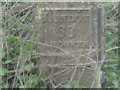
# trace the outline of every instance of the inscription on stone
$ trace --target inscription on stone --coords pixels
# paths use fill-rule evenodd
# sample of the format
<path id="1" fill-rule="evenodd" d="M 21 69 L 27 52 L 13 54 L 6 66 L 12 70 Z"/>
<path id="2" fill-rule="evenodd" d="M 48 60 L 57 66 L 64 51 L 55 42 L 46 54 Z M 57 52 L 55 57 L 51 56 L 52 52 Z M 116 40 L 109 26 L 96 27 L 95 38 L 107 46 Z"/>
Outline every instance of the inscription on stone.
<path id="1" fill-rule="evenodd" d="M 53 82 L 56 82 L 56 84 L 62 83 L 63 81 L 65 82 L 69 81 L 72 76 L 74 70 L 72 70 L 72 66 L 80 65 L 86 63 L 92 62 L 91 57 L 92 59 L 92 54 L 90 53 L 92 49 L 91 47 L 93 44 L 92 40 L 93 38 L 91 14 L 91 10 L 90 8 L 86 8 L 82 9 L 78 8 L 79 9 L 46 9 L 41 11 L 42 13 L 42 26 L 43 28 L 41 40 L 44 44 L 41 49 L 41 52 L 44 53 L 45 57 L 44 55 L 42 61 L 42 65 L 46 65 L 46 77 L 53 76 L 48 79 L 53 78 Z M 93 69 L 85 69 L 83 74 L 80 72 L 83 72 L 83 68 L 79 67 L 81 68 L 77 68 L 76 72 L 73 79 L 78 81 L 82 84 L 87 86 L 91 86 L 93 84 L 89 83 L 90 84 L 84 82 L 90 82 L 94 80 L 93 78 L 95 77 L 95 72 L 93 71 L 88 71 Z M 71 69 L 67 71 L 66 68 L 68 69 L 71 68 Z M 64 73 L 60 73 L 61 72 L 62 72 L 65 71 Z M 58 76 L 57 73 L 58 73 L 60 74 Z M 92 66 L 89 67 L 92 68 Z M 88 76 L 89 74 L 89 78 Z M 85 77 L 85 81 L 84 79 Z"/>
<path id="2" fill-rule="evenodd" d="M 43 32 L 43 34 L 42 39 L 45 44 L 62 48 L 62 49 L 69 50 L 67 51 L 74 49 L 74 50 L 77 49 L 84 48 L 88 49 L 90 47 L 91 43 L 92 36 L 91 27 L 91 10 L 89 9 L 63 9 L 65 10 L 56 9 L 52 10 L 53 9 L 49 10 L 43 10 L 42 13 Z M 47 49 L 47 51 L 52 51 L 48 49 Z M 45 48 L 47 48 L 46 46 Z"/>

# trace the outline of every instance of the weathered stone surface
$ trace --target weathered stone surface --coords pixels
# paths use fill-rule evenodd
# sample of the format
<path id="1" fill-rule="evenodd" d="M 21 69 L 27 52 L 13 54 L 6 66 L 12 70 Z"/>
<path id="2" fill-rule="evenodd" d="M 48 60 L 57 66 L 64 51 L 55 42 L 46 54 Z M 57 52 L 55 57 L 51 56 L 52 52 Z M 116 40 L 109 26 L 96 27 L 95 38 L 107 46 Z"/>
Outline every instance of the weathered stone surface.
<path id="1" fill-rule="evenodd" d="M 45 55 L 42 57 L 42 61 L 41 66 L 44 66 L 46 77 L 50 80 L 56 85 L 60 84 L 68 84 L 73 81 L 76 81 L 80 83 L 80 85 L 83 85 L 87 87 L 100 87 L 100 85 L 98 85 L 98 79 L 96 83 L 96 75 L 98 75 L 99 71 L 97 67 L 94 59 L 98 57 L 96 56 L 95 52 L 96 52 L 95 48 L 92 47 L 94 46 L 93 41 L 96 39 L 93 39 L 94 35 L 93 37 L 92 23 L 93 21 L 91 17 L 92 17 L 92 13 L 90 8 L 80 8 L 72 9 L 68 8 L 64 9 L 55 8 L 53 9 L 45 9 L 41 11 L 42 13 L 42 26 L 43 28 L 41 40 L 44 44 L 41 48 L 41 52 Z"/>

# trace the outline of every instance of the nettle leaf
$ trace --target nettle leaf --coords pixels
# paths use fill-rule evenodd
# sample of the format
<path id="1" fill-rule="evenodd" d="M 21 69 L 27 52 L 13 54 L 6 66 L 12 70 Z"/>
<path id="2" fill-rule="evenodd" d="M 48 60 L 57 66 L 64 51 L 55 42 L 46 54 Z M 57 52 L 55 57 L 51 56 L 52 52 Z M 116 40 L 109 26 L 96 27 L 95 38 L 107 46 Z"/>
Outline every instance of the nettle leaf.
<path id="1" fill-rule="evenodd" d="M 3 62 L 1 63 L 4 64 L 8 64 L 12 62 L 12 60 L 10 59 L 8 59 Z"/>
<path id="2" fill-rule="evenodd" d="M 115 87 L 118 87 L 118 81 L 117 80 L 113 80 L 113 83 Z"/>
<path id="3" fill-rule="evenodd" d="M 64 85 L 64 88 L 72 88 L 72 86 L 70 85 Z"/>
<path id="4" fill-rule="evenodd" d="M 25 87 L 21 85 L 21 86 L 18 87 L 20 88 L 25 88 Z"/>
<path id="5" fill-rule="evenodd" d="M 111 78 L 119 76 L 118 75 L 118 74 L 114 72 L 107 72 L 106 74 Z"/>
<path id="6" fill-rule="evenodd" d="M 30 64 L 25 65 L 25 70 L 30 71 L 32 71 L 30 70 L 34 67 L 34 63 L 30 63 Z"/>
<path id="7" fill-rule="evenodd" d="M 30 75 L 28 78 L 28 83 L 27 88 L 32 88 L 34 87 L 39 83 L 37 82 L 42 83 L 43 82 L 43 78 L 40 76 L 34 75 Z"/>
<path id="8" fill-rule="evenodd" d="M 9 88 L 9 87 L 8 83 L 3 84 L 5 85 L 0 86 L 0 90 L 2 90 L 2 88 Z"/>
<path id="9" fill-rule="evenodd" d="M 0 67 L 0 76 L 4 76 L 4 75 L 7 70 L 4 68 Z"/>
<path id="10" fill-rule="evenodd" d="M 79 88 L 79 84 L 75 81 L 74 80 L 71 84 L 72 88 Z"/>
<path id="11" fill-rule="evenodd" d="M 3 52 L 2 54 L 2 58 L 6 58 L 6 52 Z"/>
<path id="12" fill-rule="evenodd" d="M 65 85 L 64 88 L 87 88 L 85 86 L 81 85 L 77 82 L 76 81 L 72 81 L 70 85 Z"/>

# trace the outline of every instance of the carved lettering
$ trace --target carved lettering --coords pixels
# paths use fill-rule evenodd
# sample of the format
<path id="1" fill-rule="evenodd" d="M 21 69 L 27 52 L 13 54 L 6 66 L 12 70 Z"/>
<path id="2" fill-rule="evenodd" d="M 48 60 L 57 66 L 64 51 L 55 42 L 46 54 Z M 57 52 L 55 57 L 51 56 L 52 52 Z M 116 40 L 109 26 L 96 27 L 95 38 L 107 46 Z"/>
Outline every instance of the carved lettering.
<path id="1" fill-rule="evenodd" d="M 48 15 L 50 14 L 43 15 L 44 17 L 43 16 L 43 21 L 41 22 L 46 23 L 72 23 L 76 22 L 87 23 L 88 19 L 89 19 L 89 15 L 56 15 L 50 18 L 48 18 Z"/>
<path id="2" fill-rule="evenodd" d="M 87 44 L 86 42 L 91 40 L 90 27 L 90 16 L 89 12 L 91 11 L 79 10 L 79 12 L 76 10 L 71 11 L 67 10 L 60 10 L 60 11 L 55 10 L 51 10 L 49 11 L 42 11 L 44 12 L 43 15 L 42 20 L 43 18 L 44 31 L 45 35 L 43 36 L 45 36 L 46 44 L 53 46 L 56 46 L 60 48 L 69 49 L 69 48 L 72 49 L 89 48 L 89 41 Z M 50 50 L 52 50 L 51 48 Z"/>
<path id="3" fill-rule="evenodd" d="M 58 47 L 61 48 L 82 48 L 84 43 L 88 45 L 84 46 L 84 48 L 89 48 L 89 46 L 88 42 L 81 42 L 77 41 L 79 42 L 75 41 L 74 42 L 72 41 L 63 41 L 65 42 L 59 41 L 55 41 L 47 42 L 46 40 L 45 44 Z"/>

